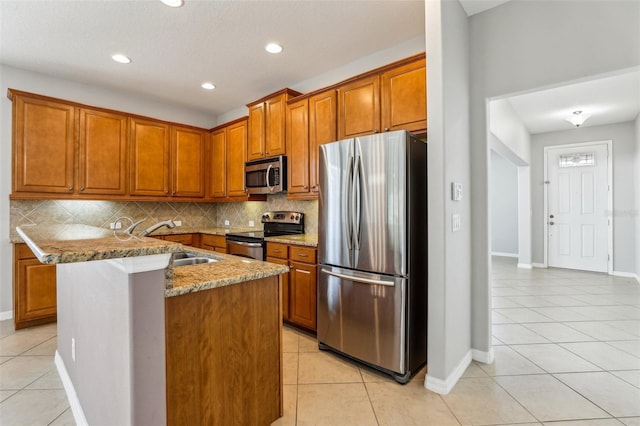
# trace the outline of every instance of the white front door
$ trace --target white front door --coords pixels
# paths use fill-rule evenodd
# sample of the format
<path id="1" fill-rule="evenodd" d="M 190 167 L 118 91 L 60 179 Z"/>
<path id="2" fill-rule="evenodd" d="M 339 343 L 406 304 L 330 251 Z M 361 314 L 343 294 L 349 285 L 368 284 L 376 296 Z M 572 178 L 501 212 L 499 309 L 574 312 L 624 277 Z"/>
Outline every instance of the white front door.
<path id="1" fill-rule="evenodd" d="M 548 215 L 547 219 L 548 239 L 548 265 L 554 267 L 603 272 L 608 272 L 609 198 L 608 144 L 592 145 L 547 149 Z"/>

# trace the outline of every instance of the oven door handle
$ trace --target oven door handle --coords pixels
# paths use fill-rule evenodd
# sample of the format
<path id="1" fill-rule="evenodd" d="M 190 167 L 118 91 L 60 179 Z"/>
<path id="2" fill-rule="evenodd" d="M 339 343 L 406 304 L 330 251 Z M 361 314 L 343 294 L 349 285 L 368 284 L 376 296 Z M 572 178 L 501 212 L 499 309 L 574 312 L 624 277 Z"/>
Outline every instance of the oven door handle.
<path id="1" fill-rule="evenodd" d="M 251 243 L 228 240 L 227 243 L 250 247 L 262 247 L 262 243 Z"/>

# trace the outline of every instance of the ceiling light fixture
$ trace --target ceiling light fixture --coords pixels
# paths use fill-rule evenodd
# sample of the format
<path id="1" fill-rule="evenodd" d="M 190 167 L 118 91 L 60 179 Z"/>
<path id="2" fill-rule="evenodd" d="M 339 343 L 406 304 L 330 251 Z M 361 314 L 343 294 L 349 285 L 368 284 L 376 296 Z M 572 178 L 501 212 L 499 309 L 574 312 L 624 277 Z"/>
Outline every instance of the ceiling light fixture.
<path id="1" fill-rule="evenodd" d="M 181 7 L 184 5 L 184 0 L 161 0 L 165 5 L 176 8 Z"/>
<path id="2" fill-rule="evenodd" d="M 201 87 L 207 90 L 211 90 L 215 89 L 216 86 L 213 84 L 209 82 L 206 82 L 202 84 Z"/>
<path id="3" fill-rule="evenodd" d="M 131 63 L 132 61 L 129 57 L 123 54 L 114 54 L 113 56 L 112 54 L 112 59 L 118 63 L 127 64 Z"/>
<path id="4" fill-rule="evenodd" d="M 282 46 L 276 43 L 270 43 L 265 46 L 265 50 L 270 53 L 274 53 L 274 54 L 282 52 L 283 48 Z"/>
<path id="5" fill-rule="evenodd" d="M 580 127 L 591 115 L 587 114 L 582 111 L 574 111 L 572 116 L 566 117 L 565 120 L 569 122 L 576 127 Z"/>

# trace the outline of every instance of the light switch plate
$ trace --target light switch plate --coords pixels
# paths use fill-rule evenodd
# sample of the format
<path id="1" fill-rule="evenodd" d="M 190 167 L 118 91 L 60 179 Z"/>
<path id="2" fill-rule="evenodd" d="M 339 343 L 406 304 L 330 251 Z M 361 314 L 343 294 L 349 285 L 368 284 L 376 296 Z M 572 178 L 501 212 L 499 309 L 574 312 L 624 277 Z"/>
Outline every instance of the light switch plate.
<path id="1" fill-rule="evenodd" d="M 228 220 L 224 220 L 224 224 L 225 226 L 229 226 L 230 225 L 230 221 Z"/>
<path id="2" fill-rule="evenodd" d="M 452 232 L 456 232 L 460 231 L 461 227 L 461 215 L 459 214 L 452 214 L 452 220 L 451 224 L 452 228 Z"/>
<path id="3" fill-rule="evenodd" d="M 451 196 L 453 201 L 460 201 L 462 198 L 462 184 L 458 182 L 452 182 L 451 185 Z"/>
<path id="4" fill-rule="evenodd" d="M 255 226 L 255 222 L 252 220 L 250 220 L 249 223 L 249 227 L 253 227 Z"/>

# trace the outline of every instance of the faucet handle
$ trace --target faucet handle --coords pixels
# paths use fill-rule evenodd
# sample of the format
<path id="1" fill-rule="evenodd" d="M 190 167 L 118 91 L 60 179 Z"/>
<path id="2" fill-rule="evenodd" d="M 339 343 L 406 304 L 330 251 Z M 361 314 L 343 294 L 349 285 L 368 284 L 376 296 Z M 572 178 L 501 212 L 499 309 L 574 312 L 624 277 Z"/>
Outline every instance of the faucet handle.
<path id="1" fill-rule="evenodd" d="M 132 224 L 123 231 L 123 233 L 125 233 L 131 235 L 135 228 L 141 223 L 147 220 L 144 218 Z"/>

